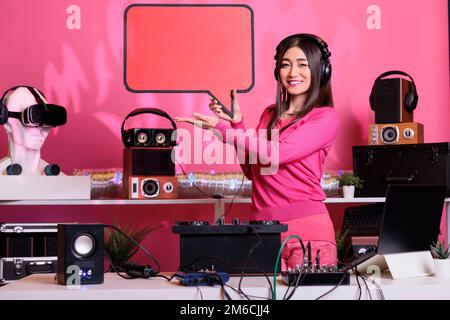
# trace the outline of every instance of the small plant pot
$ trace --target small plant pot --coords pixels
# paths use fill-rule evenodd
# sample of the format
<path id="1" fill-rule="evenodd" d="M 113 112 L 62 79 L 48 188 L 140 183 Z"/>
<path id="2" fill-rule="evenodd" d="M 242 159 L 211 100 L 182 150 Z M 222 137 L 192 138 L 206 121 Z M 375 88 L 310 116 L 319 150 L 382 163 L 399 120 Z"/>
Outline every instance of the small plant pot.
<path id="1" fill-rule="evenodd" d="M 450 259 L 434 259 L 435 272 L 435 276 L 439 278 L 443 278 L 450 279 Z"/>
<path id="2" fill-rule="evenodd" d="M 355 186 L 351 185 L 353 186 L 344 186 L 342 187 L 343 197 L 346 198 L 354 198 L 355 190 Z"/>

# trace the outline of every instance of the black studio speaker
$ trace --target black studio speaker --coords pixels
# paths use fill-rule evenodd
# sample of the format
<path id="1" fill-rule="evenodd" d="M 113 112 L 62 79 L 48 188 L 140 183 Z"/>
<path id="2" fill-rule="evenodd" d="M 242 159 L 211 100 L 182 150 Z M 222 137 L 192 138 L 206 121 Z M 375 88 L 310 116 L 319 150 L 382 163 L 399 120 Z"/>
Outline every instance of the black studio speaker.
<path id="1" fill-rule="evenodd" d="M 129 148 L 124 148 L 123 155 L 123 177 L 138 176 L 175 176 L 175 164 L 172 158 L 172 152 L 173 148 L 156 148 L 134 147 Z"/>
<path id="2" fill-rule="evenodd" d="M 103 265 L 104 245 L 104 224 L 86 224 L 68 223 L 66 224 L 58 224 L 57 248 L 58 256 L 58 272 L 57 276 L 59 284 L 68 285 L 99 284 L 104 283 L 104 269 Z"/>
<path id="3" fill-rule="evenodd" d="M 377 77 L 373 85 L 371 93 L 369 98 L 371 109 L 375 111 L 375 124 L 396 123 L 401 123 L 414 122 L 413 115 L 413 111 L 416 109 L 418 101 L 418 95 L 414 81 L 414 79 L 408 74 L 402 71 L 394 70 L 383 73 Z M 410 79 L 406 79 L 397 77 L 384 79 L 386 76 L 401 75 Z"/>

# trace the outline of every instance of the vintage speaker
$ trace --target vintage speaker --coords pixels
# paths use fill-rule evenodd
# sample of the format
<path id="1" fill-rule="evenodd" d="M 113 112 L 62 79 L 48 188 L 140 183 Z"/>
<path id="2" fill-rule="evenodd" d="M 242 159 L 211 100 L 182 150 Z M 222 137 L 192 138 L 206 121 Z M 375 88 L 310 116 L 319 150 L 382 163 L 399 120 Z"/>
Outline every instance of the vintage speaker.
<path id="1" fill-rule="evenodd" d="M 176 143 L 172 138 L 173 132 L 174 134 L 174 129 L 164 129 L 142 128 L 132 128 L 123 132 L 124 143 L 126 147 L 153 147 L 151 148 L 160 147 L 173 147 Z"/>
<path id="2" fill-rule="evenodd" d="M 402 78 L 394 78 L 382 79 L 380 77 L 375 82 L 373 86 L 370 101 L 372 109 L 375 111 L 375 124 L 391 123 L 414 122 L 413 117 L 413 111 L 417 104 L 417 95 L 414 83 Z M 389 75 L 392 73 L 387 73 L 384 75 Z"/>
<path id="3" fill-rule="evenodd" d="M 175 164 L 172 160 L 171 156 L 173 148 L 158 148 L 136 147 L 129 148 L 124 148 L 123 155 L 123 173 L 124 179 L 133 176 L 175 176 Z"/>
<path id="4" fill-rule="evenodd" d="M 176 132 L 177 128 L 175 121 L 164 110 L 156 108 L 138 108 L 129 113 L 122 122 L 121 131 L 122 140 L 125 147 L 145 147 L 149 148 L 162 147 L 172 147 L 176 145 L 177 136 Z M 154 128 L 134 128 L 125 130 L 125 123 L 127 119 L 142 114 L 151 114 L 168 119 L 172 125 L 172 129 Z"/>
<path id="5" fill-rule="evenodd" d="M 177 198 L 178 194 L 178 182 L 177 177 L 173 176 L 132 176 L 125 180 L 124 181 L 124 190 L 126 190 L 125 198 L 134 199 L 172 199 Z"/>
<path id="6" fill-rule="evenodd" d="M 402 123 L 380 124 L 371 124 L 369 128 L 368 137 L 368 144 L 371 145 L 394 144 L 416 144 L 424 142 L 424 129 L 422 123 Z"/>
<path id="7" fill-rule="evenodd" d="M 104 283 L 104 269 L 103 265 L 104 245 L 104 224 L 85 224 L 69 223 L 67 224 L 58 224 L 58 269 L 57 276 L 59 284 L 68 285 L 99 284 Z"/>

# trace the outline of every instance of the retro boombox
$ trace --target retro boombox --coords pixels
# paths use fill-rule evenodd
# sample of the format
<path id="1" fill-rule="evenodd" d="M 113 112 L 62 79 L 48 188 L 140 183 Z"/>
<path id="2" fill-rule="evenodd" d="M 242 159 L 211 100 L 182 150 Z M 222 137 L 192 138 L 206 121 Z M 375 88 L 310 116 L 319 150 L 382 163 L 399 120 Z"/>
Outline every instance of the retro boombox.
<path id="1" fill-rule="evenodd" d="M 131 147 L 173 147 L 176 143 L 176 125 L 172 118 L 164 111 L 156 108 L 138 108 L 129 113 L 122 122 L 121 131 L 122 139 L 123 143 L 126 148 Z M 125 123 L 128 118 L 142 114 L 154 114 L 166 118 L 171 122 L 172 128 L 170 129 L 138 128 L 134 128 L 126 130 L 124 128 Z"/>
<path id="2" fill-rule="evenodd" d="M 121 127 L 122 140 L 125 147 L 123 154 L 123 192 L 126 197 L 132 199 L 169 199 L 177 197 L 177 190 L 178 184 L 175 175 L 175 165 L 172 155 L 173 148 L 176 144 L 176 124 L 172 119 L 165 111 L 154 108 L 141 108 L 133 111 L 126 116 Z M 173 128 L 169 129 L 162 128 L 135 128 L 124 130 L 125 121 L 130 117 L 145 113 L 154 114 L 170 120 Z"/>
<path id="3" fill-rule="evenodd" d="M 371 124 L 369 128 L 368 141 L 368 145 L 378 145 L 401 144 L 416 144 L 424 142 L 424 135 L 423 124 L 419 123 L 412 122 L 408 123 L 401 123 L 379 124 Z"/>
<path id="4" fill-rule="evenodd" d="M 170 147 L 174 145 L 174 141 L 172 141 L 173 129 L 163 129 L 141 128 L 133 128 L 124 131 L 124 137 L 123 141 L 125 146 L 130 147 Z"/>
<path id="5" fill-rule="evenodd" d="M 128 199 L 152 199 L 156 198 L 161 199 L 170 199 L 177 198 L 178 193 L 177 190 L 178 185 L 177 178 L 173 176 L 130 176 L 124 184 L 128 184 L 126 190 L 128 190 Z"/>

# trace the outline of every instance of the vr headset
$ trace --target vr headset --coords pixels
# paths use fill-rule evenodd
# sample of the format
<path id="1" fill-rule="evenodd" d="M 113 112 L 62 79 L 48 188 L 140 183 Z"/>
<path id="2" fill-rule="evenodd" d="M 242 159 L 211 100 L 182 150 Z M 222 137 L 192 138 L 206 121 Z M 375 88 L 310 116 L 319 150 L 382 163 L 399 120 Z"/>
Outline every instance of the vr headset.
<path id="1" fill-rule="evenodd" d="M 35 127 L 54 127 L 64 125 L 67 120 L 67 113 L 64 107 L 57 105 L 45 103 L 38 92 L 45 98 L 45 96 L 38 90 L 32 87 L 26 86 L 16 86 L 6 91 L 1 98 L 0 103 L 0 125 L 4 124 L 8 121 L 8 117 L 19 119 L 24 126 Z M 28 107 L 21 112 L 16 112 L 8 111 L 7 107 L 4 103 L 4 100 L 8 92 L 15 90 L 21 87 L 23 87 L 28 89 L 34 97 L 37 103 Z"/>

